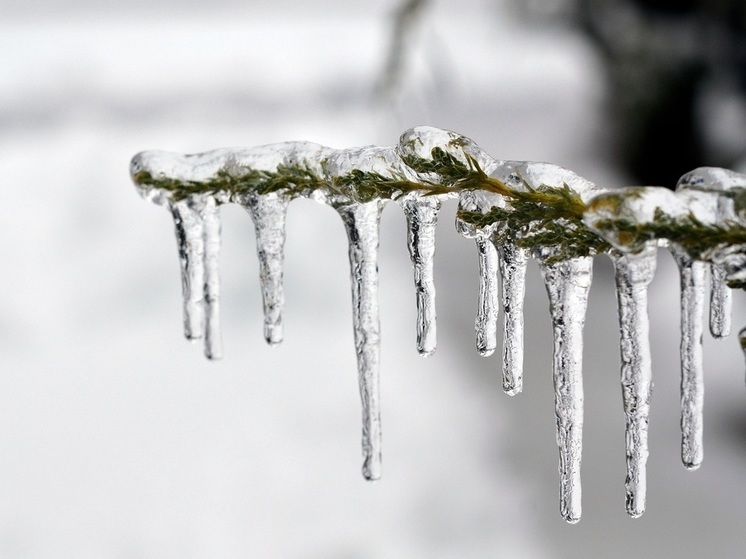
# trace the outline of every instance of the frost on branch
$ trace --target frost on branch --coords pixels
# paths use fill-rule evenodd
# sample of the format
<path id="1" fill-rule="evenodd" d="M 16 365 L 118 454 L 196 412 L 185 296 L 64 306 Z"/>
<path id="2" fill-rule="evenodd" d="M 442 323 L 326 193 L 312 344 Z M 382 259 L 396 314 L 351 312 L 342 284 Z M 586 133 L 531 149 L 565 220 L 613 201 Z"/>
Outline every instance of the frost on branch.
<path id="1" fill-rule="evenodd" d="M 701 344 L 705 275 L 710 272 L 710 331 L 720 339 L 730 331 L 730 288 L 746 288 L 746 176 L 722 169 L 700 168 L 682 176 L 675 192 L 657 187 L 602 189 L 570 171 L 551 164 L 495 160 L 465 136 L 436 128 L 420 127 L 405 131 L 396 147 L 372 146 L 338 150 L 306 142 L 290 142 L 246 149 L 222 149 L 194 155 L 150 151 L 137 154 L 131 162 L 131 175 L 142 197 L 169 208 L 174 221 L 181 265 L 185 334 L 188 339 L 203 339 L 207 358 L 221 358 L 218 259 L 220 243 L 219 205 L 235 202 L 247 209 L 255 225 L 264 315 L 264 337 L 270 345 L 282 342 L 283 264 L 286 209 L 292 199 L 303 196 L 334 207 L 342 219 L 349 242 L 354 336 L 363 413 L 363 475 L 370 480 L 379 478 L 381 463 L 381 425 L 379 395 L 378 231 L 382 207 L 391 200 L 401 205 L 407 220 L 407 243 L 413 266 L 417 309 L 416 348 L 425 357 L 437 349 L 434 275 L 435 228 L 443 199 L 458 198 L 457 231 L 477 243 L 479 267 L 479 295 L 475 325 L 477 352 L 487 356 L 497 348 L 498 307 L 503 307 L 502 384 L 506 394 L 515 395 L 523 389 L 523 304 L 528 256 L 537 260 L 546 286 L 553 329 L 553 375 L 560 478 L 560 508 L 563 518 L 572 524 L 580 519 L 583 412 L 582 355 L 583 329 L 594 256 L 607 253 L 614 263 L 620 328 L 621 379 L 626 445 L 626 509 L 633 518 L 645 512 L 649 412 L 652 378 L 646 292 L 655 272 L 657 247 L 669 247 L 681 272 L 681 344 L 682 460 L 687 468 L 697 468 L 702 460 L 703 361 Z M 746 352 L 746 327 L 738 335 Z"/>

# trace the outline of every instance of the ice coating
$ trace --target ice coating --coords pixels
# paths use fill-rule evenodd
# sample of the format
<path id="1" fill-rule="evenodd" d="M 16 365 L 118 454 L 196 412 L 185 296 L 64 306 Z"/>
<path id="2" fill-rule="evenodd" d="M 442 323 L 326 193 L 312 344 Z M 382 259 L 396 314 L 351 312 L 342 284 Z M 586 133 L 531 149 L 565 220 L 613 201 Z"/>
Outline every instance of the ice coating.
<path id="1" fill-rule="evenodd" d="M 436 348 L 436 321 L 434 271 L 435 233 L 438 215 L 441 205 L 440 199 L 433 197 L 424 197 L 417 195 L 410 195 L 400 201 L 407 220 L 407 231 L 408 249 L 413 266 L 417 311 L 417 349 L 421 356 L 428 356 L 433 354 Z"/>
<path id="2" fill-rule="evenodd" d="M 259 264 L 259 273 L 264 315 L 264 337 L 268 344 L 273 345 L 279 344 L 283 338 L 283 309 L 284 305 L 283 272 L 286 215 L 289 199 L 281 193 L 273 193 L 262 195 L 251 193 L 241 197 L 240 203 L 250 214 L 254 223 L 256 238 L 256 247 Z"/>
<path id="3" fill-rule="evenodd" d="M 502 379 L 503 389 L 507 394 L 512 396 L 521 392 L 523 385 L 523 366 L 524 314 L 525 278 L 528 259 L 528 250 L 506 243 L 499 247 L 498 254 L 500 275 L 502 279 L 502 301 L 504 328 L 503 341 L 503 366 Z"/>
<path id="4" fill-rule="evenodd" d="M 580 472 L 582 452 L 583 409 L 582 357 L 583 349 L 583 330 L 588 298 L 592 277 L 592 259 L 588 257 L 577 258 L 553 264 L 545 264 L 549 254 L 537 254 L 541 271 L 549 298 L 550 313 L 553 326 L 553 372 L 557 441 L 559 447 L 560 511 L 563 518 L 571 524 L 579 521 L 582 513 Z"/>
<path id="5" fill-rule="evenodd" d="M 219 307 L 220 291 L 219 264 L 220 236 L 220 224 L 218 206 L 212 196 L 206 195 L 199 196 L 194 195 L 184 200 L 169 203 L 174 220 L 180 258 L 184 307 L 184 329 L 186 338 L 192 340 L 204 338 L 204 353 L 210 359 L 220 359 L 222 355 L 222 339 L 220 331 L 220 311 Z"/>
<path id="6" fill-rule="evenodd" d="M 702 459 L 702 326 L 704 273 L 711 268 L 710 330 L 717 338 L 728 334 L 730 318 L 730 286 L 746 287 L 746 176 L 723 169 L 699 168 L 682 177 L 675 193 L 663 188 L 638 187 L 606 192 L 569 170 L 547 163 L 495 160 L 471 140 L 456 133 L 429 127 L 419 127 L 406 131 L 394 147 L 370 146 L 338 150 L 307 142 L 288 142 L 253 148 L 228 148 L 192 155 L 156 151 L 142 152 L 132 159 L 130 172 L 142 196 L 171 210 L 178 239 L 184 299 L 184 332 L 189 339 L 203 338 L 207 357 L 220 358 L 218 255 L 220 246 L 219 204 L 235 202 L 249 210 L 255 225 L 264 311 L 264 336 L 271 345 L 282 340 L 284 224 L 288 202 L 299 195 L 330 205 L 341 215 L 349 238 L 354 331 L 363 414 L 363 473 L 368 480 L 380 477 L 381 436 L 378 386 L 380 339 L 377 294 L 378 223 L 383 202 L 396 199 L 406 214 L 417 301 L 417 349 L 423 356 L 433 353 L 436 343 L 433 268 L 435 226 L 441 201 L 459 197 L 458 231 L 478 244 L 480 295 L 476 328 L 479 353 L 489 354 L 496 348 L 497 310 L 497 271 L 502 277 L 502 304 L 504 311 L 503 389 L 512 396 L 522 389 L 523 305 L 527 256 L 538 258 L 549 296 L 554 332 L 553 372 L 560 465 L 560 507 L 564 519 L 575 523 L 581 515 L 580 469 L 583 419 L 582 331 L 591 276 L 590 256 L 608 251 L 615 263 L 621 337 L 623 399 L 626 423 L 627 513 L 638 517 L 645 509 L 648 410 L 651 384 L 646 289 L 655 268 L 654 247 L 671 245 L 682 273 L 682 457 L 687 467 L 696 468 Z M 738 335 L 746 353 L 746 327 Z"/>
<path id="7" fill-rule="evenodd" d="M 351 272 L 352 294 L 353 326 L 358 368 L 358 378 L 363 410 L 362 446 L 364 461 L 362 470 L 365 478 L 369 480 L 376 480 L 380 478 L 381 468 L 381 425 L 379 393 L 380 337 L 380 326 L 377 290 L 378 286 L 378 274 L 377 257 L 379 241 L 379 225 L 382 206 L 380 200 L 363 204 L 358 204 L 337 208 L 346 228 L 349 245 L 349 257 Z"/>
<path id="8" fill-rule="evenodd" d="M 638 254 L 629 254 L 618 251 L 609 252 L 614 265 L 620 330 L 621 381 L 625 421 L 626 475 L 625 484 L 627 513 L 634 518 L 641 516 L 645 511 L 646 497 L 646 464 L 648 456 L 648 428 L 652 380 L 652 367 L 649 334 L 648 303 L 648 287 L 654 276 L 656 267 L 656 249 L 654 243 Z"/>
<path id="9" fill-rule="evenodd" d="M 680 343 L 681 365 L 681 401 L 682 461 L 687 469 L 697 469 L 701 464 L 703 456 L 702 438 L 703 432 L 703 413 L 704 391 L 702 334 L 703 336 L 704 288 L 707 264 L 693 259 L 676 245 L 672 245 L 671 249 L 680 271 L 681 297 L 681 339 Z"/>
<path id="10" fill-rule="evenodd" d="M 716 194 L 713 201 L 716 219 L 723 221 L 728 220 L 741 223 L 744 219 L 743 194 L 746 189 L 746 175 L 725 169 L 712 167 L 700 167 L 689 172 L 682 176 L 677 183 L 677 190 L 699 190 Z M 728 272 L 721 264 L 712 263 L 710 277 L 711 290 L 710 301 L 710 331 L 715 338 L 725 338 L 730 333 L 732 300 L 731 292 L 726 283 Z M 734 276 L 737 270 L 732 270 Z M 731 259 L 731 265 L 735 262 Z"/>

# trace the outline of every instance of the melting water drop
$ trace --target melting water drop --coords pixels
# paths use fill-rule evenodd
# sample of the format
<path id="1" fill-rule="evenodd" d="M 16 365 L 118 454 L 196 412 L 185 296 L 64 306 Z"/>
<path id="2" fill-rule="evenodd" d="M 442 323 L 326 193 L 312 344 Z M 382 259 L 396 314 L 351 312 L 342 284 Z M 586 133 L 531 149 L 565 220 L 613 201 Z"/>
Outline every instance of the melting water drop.
<path id="1" fill-rule="evenodd" d="M 583 345 L 583 330 L 588 298 L 592 277 L 592 259 L 588 257 L 574 258 L 551 264 L 546 263 L 546 255 L 540 254 L 538 260 L 549 298 L 550 310 L 553 326 L 554 349 L 553 354 L 553 373 L 557 435 L 559 451 L 560 497 L 560 511 L 563 518 L 570 523 L 578 522 L 582 513 L 580 472 L 582 453 L 583 409 L 582 361 Z"/>
<path id="2" fill-rule="evenodd" d="M 703 409 L 704 393 L 702 337 L 703 333 L 704 287 L 707 264 L 694 260 L 679 247 L 672 243 L 671 250 L 680 271 L 681 297 L 681 340 L 680 344 L 681 366 L 681 399 L 682 461 L 687 469 L 697 469 L 701 464 L 703 457 L 702 437 L 703 433 Z"/>
<path id="3" fill-rule="evenodd" d="M 264 337 L 270 345 L 279 344 L 283 338 L 283 315 L 284 301 L 283 278 L 284 248 L 286 233 L 285 227 L 287 208 L 290 201 L 288 197 L 278 193 L 260 195 L 251 193 L 247 195 L 241 200 L 241 204 L 250 214 L 254 223 L 256 238 L 256 247 L 259 264 L 259 272 L 264 314 Z"/>
<path id="4" fill-rule="evenodd" d="M 509 395 L 515 395 L 521 392 L 523 387 L 524 325 L 524 312 L 525 280 L 528 257 L 528 251 L 511 244 L 504 244 L 498 248 L 499 266 L 502 283 L 502 302 L 504 322 L 503 361 L 503 390 Z"/>
<path id="5" fill-rule="evenodd" d="M 346 228 L 349 244 L 349 257 L 351 272 L 354 339 L 357 353 L 358 377 L 363 410 L 362 446 L 364 459 L 363 468 L 363 476 L 370 481 L 380 479 L 381 467 L 381 424 L 379 394 L 380 328 L 378 298 L 378 272 L 377 257 L 379 242 L 379 224 L 383 204 L 380 200 L 361 204 L 354 204 L 337 208 Z"/>
<path id="6" fill-rule="evenodd" d="M 646 464 L 648 456 L 648 427 L 652 381 L 652 367 L 649 334 L 648 303 L 648 287 L 654 276 L 656 268 L 656 246 L 649 246 L 639 254 L 626 254 L 616 250 L 609 252 L 615 267 L 615 278 L 619 313 L 621 364 L 621 380 L 625 420 L 626 458 L 626 510 L 629 515 L 636 518 L 644 514 L 646 499 Z"/>
<path id="7" fill-rule="evenodd" d="M 414 271 L 414 280 L 416 291 L 417 317 L 417 350 L 421 355 L 426 356 L 432 355 L 436 348 L 436 321 L 434 271 L 435 231 L 441 203 L 436 197 L 409 196 L 401 202 L 407 220 L 408 234 L 408 248 Z"/>

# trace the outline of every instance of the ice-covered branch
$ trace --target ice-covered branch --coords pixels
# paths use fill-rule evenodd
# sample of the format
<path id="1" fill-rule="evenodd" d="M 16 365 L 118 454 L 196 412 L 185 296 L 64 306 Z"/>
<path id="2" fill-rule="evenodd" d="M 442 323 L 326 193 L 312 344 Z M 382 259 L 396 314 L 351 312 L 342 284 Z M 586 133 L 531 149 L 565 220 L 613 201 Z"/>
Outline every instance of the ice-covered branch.
<path id="1" fill-rule="evenodd" d="M 377 293 L 378 224 L 381 210 L 387 201 L 397 201 L 407 217 L 409 250 L 413 265 L 417 310 L 417 351 L 424 356 L 434 353 L 436 344 L 435 287 L 433 277 L 436 223 L 442 200 L 458 197 L 457 230 L 477 243 L 479 261 L 479 297 L 476 322 L 477 350 L 487 356 L 497 348 L 498 303 L 504 308 L 502 385 L 511 396 L 522 391 L 524 283 L 528 256 L 538 259 L 547 290 L 554 332 L 553 370 L 562 516 L 571 523 L 580 519 L 580 473 L 583 423 L 582 334 L 594 255 L 609 254 L 615 265 L 620 324 L 621 382 L 626 423 L 627 511 L 633 518 L 645 512 L 647 433 L 652 375 L 647 316 L 647 286 L 654 276 L 657 247 L 670 247 L 681 270 L 681 344 L 682 460 L 689 469 L 698 467 L 702 459 L 703 369 L 701 343 L 705 274 L 711 272 L 710 331 L 720 339 L 730 331 L 730 287 L 746 288 L 746 176 L 723 169 L 699 168 L 683 176 L 674 191 L 658 187 L 603 189 L 568 170 L 546 163 L 495 160 L 465 136 L 436 128 L 420 127 L 406 131 L 395 146 L 334 149 L 306 142 L 291 142 L 246 149 L 222 149 L 192 156 L 148 150 L 133 157 L 130 173 L 141 195 L 168 208 L 174 220 L 180 256 L 184 303 L 184 329 L 187 339 L 204 338 L 206 356 L 220 358 L 218 257 L 220 242 L 219 205 L 234 202 L 246 208 L 254 219 L 264 311 L 264 336 L 270 345 L 282 341 L 283 263 L 286 205 L 296 197 L 307 197 L 334 207 L 343 219 L 349 242 L 354 332 L 363 415 L 364 476 L 370 480 L 380 477 L 381 429 L 378 386 L 380 338 Z M 746 352 L 746 327 L 738 335 Z"/>

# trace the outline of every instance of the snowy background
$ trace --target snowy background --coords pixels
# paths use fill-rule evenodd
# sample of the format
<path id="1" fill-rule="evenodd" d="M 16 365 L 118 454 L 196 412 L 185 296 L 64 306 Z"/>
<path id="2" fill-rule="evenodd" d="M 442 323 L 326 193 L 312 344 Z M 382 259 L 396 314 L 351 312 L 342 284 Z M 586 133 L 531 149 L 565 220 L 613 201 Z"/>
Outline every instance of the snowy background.
<path id="1" fill-rule="evenodd" d="M 662 254 L 650 295 L 655 386 L 651 424 L 647 513 L 634 521 L 624 511 L 624 441 L 612 267 L 607 259 L 597 259 L 586 332 L 583 520 L 573 527 L 560 520 L 551 377 L 551 333 L 545 294 L 534 265 L 529 268 L 526 326 L 527 359 L 524 394 L 511 398 L 501 393 L 498 355 L 480 359 L 474 349 L 473 330 L 477 285 L 475 248 L 454 232 L 452 203 L 441 213 L 436 260 L 440 344 L 436 355 L 424 361 L 415 351 L 414 297 L 403 215 L 394 204 L 385 210 L 381 230 L 382 401 L 384 437 L 383 479 L 371 485 L 360 476 L 360 410 L 352 335 L 346 241 L 341 221 L 331 209 L 305 200 L 291 203 L 288 219 L 285 342 L 277 349 L 264 345 L 252 221 L 239 207 L 223 207 L 222 287 L 225 359 L 211 364 L 181 337 L 180 279 L 172 224 L 167 212 L 138 198 L 127 174 L 130 156 L 150 147 L 185 152 L 307 139 L 335 147 L 394 143 L 407 127 L 424 124 L 457 130 L 498 158 L 544 160 L 565 166 L 601 185 L 625 185 L 607 152 L 601 73 L 594 52 L 582 39 L 563 30 L 528 27 L 497 2 L 438 2 L 413 37 L 405 79 L 393 100 L 376 104 L 371 95 L 384 63 L 395 2 L 289 1 L 128 3 L 50 0 L 27 5 L 4 0 L 0 10 L 0 173 L 5 193 L 0 211 L 3 268 L 0 305 L 0 558 L 412 558 L 701 556 L 740 557 L 746 540 L 742 525 L 746 508 L 746 401 L 742 356 L 735 339 L 706 343 L 705 462 L 699 472 L 686 472 L 680 463 L 678 421 L 678 279 L 669 255 Z M 735 326 L 746 323 L 743 294 L 735 297 Z"/>

